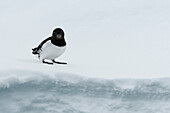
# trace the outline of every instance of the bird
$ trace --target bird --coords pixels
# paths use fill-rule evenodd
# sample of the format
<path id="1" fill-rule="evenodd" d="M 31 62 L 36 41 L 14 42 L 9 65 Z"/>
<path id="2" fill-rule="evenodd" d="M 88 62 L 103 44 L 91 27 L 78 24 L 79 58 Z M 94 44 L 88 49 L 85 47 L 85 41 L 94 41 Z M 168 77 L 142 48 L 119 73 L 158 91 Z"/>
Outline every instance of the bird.
<path id="1" fill-rule="evenodd" d="M 61 28 L 57 28 L 53 30 L 52 34 L 53 35 L 49 37 L 44 40 L 36 47 L 32 49 L 32 54 L 37 55 L 38 55 L 39 59 L 43 62 L 41 63 L 51 64 L 55 63 L 60 64 L 66 64 L 68 63 L 56 61 L 55 59 L 62 55 L 65 51 L 66 49 L 66 45 L 67 45 L 64 36 L 65 38 L 65 34 L 64 32 Z"/>

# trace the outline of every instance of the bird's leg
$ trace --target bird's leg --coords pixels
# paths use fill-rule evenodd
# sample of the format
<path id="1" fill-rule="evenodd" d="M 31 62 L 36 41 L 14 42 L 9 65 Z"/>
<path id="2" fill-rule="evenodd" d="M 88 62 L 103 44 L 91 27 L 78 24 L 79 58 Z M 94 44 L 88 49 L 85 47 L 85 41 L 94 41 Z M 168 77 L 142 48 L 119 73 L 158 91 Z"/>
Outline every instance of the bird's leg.
<path id="1" fill-rule="evenodd" d="M 64 62 L 55 61 L 53 58 L 53 61 L 52 59 L 53 63 L 62 64 L 68 64 Z"/>
<path id="2" fill-rule="evenodd" d="M 48 62 L 44 60 L 46 59 L 43 59 L 42 62 L 48 64 L 53 65 L 53 62 Z"/>

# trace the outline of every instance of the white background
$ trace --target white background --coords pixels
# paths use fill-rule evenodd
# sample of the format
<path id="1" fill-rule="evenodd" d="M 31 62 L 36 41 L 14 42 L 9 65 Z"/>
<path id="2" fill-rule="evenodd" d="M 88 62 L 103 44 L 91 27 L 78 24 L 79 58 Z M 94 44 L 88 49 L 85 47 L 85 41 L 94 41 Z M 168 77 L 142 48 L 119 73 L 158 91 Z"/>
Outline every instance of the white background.
<path id="1" fill-rule="evenodd" d="M 0 71 L 17 70 L 38 71 L 48 73 L 55 73 L 59 72 L 76 74 L 88 77 L 95 77 L 111 79 L 114 78 L 145 78 L 166 77 L 170 77 L 170 12 L 170 0 L 86 0 L 82 1 L 78 0 L 50 0 L 46 1 L 34 0 L 25 1 L 21 0 L 0 0 Z M 68 44 L 66 52 L 57 60 L 68 62 L 68 65 L 55 65 L 51 66 L 40 62 L 37 57 L 31 54 L 31 49 L 37 46 L 41 41 L 50 36 L 52 32 L 57 27 L 63 28 L 66 34 L 66 40 Z"/>

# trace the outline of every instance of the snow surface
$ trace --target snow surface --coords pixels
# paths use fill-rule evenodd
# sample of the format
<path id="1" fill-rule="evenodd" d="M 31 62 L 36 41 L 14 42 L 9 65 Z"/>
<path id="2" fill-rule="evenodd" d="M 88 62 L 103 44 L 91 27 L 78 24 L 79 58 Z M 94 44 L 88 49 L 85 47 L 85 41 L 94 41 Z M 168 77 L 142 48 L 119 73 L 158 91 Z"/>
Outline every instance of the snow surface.
<path id="1" fill-rule="evenodd" d="M 89 79 L 69 74 L 58 73 L 55 75 L 43 74 L 43 73 L 27 71 L 11 71 L 7 72 L 3 72 L 0 81 L 0 111 L 3 113 L 169 113 L 170 107 L 170 78 L 154 79 L 151 80 L 147 79 L 137 79 L 139 80 L 131 79 L 116 79 L 112 80 L 96 79 Z"/>
<path id="2" fill-rule="evenodd" d="M 34 0 L 25 1 L 21 0 L 0 0 L 0 90 L 0 111 L 4 113 L 35 113 L 39 112 L 52 113 L 91 113 L 89 112 L 98 113 L 134 113 L 168 113 L 170 110 L 169 104 L 170 96 L 170 41 L 170 1 L 168 0 L 86 0 L 82 1 L 78 0 L 50 0 L 46 1 Z M 37 46 L 41 41 L 50 36 L 52 32 L 57 26 L 63 28 L 66 34 L 66 40 L 68 44 L 66 51 L 58 60 L 67 62 L 69 65 L 52 65 L 42 64 L 37 57 L 31 54 L 31 49 Z"/>

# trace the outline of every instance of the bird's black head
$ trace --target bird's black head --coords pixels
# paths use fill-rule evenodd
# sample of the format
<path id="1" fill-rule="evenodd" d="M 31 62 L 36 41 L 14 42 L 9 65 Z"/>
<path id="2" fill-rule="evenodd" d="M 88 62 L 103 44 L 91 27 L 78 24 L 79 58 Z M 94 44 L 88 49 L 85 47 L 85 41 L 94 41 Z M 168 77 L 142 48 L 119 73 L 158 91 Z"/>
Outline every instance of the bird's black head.
<path id="1" fill-rule="evenodd" d="M 52 34 L 52 37 L 58 39 L 58 40 L 63 39 L 64 39 L 64 32 L 61 28 L 58 28 L 54 29 L 54 30 Z"/>
<path id="2" fill-rule="evenodd" d="M 66 45 L 66 43 L 64 37 L 64 32 L 61 28 L 58 28 L 54 29 L 54 30 L 52 34 L 51 42 L 55 45 L 61 47 Z"/>

